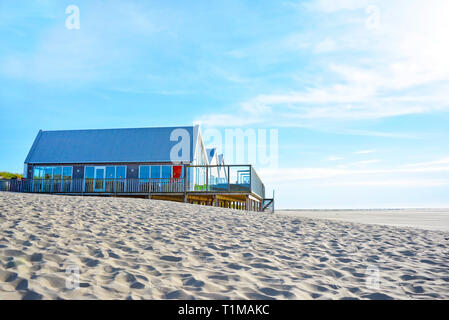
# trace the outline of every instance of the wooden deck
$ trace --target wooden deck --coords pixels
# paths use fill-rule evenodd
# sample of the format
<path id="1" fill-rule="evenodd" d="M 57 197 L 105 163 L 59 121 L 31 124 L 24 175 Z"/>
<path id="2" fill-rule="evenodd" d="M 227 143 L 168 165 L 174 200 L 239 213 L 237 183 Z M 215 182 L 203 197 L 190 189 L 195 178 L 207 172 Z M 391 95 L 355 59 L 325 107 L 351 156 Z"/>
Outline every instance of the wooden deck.
<path id="1" fill-rule="evenodd" d="M 264 207 L 265 199 L 251 189 L 251 183 L 217 184 L 193 185 L 185 179 L 76 179 L 53 179 L 49 180 L 39 179 L 23 179 L 19 180 L 0 180 L 0 191 L 35 193 L 43 193 L 61 195 L 96 196 L 123 197 L 134 197 L 181 202 L 195 204 L 254 211 L 265 211 Z"/>

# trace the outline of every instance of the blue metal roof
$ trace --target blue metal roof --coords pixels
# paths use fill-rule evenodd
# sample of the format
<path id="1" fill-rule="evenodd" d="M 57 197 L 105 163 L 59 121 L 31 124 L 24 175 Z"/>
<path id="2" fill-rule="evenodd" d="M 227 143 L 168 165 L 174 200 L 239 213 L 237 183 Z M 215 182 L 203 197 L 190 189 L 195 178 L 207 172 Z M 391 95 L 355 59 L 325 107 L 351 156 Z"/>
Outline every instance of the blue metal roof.
<path id="1" fill-rule="evenodd" d="M 146 128 L 114 129 L 75 130 L 53 131 L 40 131 L 24 163 L 38 164 L 41 163 L 98 163 L 121 162 L 163 162 L 170 161 L 170 152 L 172 147 L 181 141 L 170 141 L 170 136 L 174 129 L 184 129 L 189 133 L 190 139 L 190 156 L 183 161 L 193 161 L 194 148 L 196 143 L 198 129 L 192 126 L 185 127 L 168 127 Z"/>

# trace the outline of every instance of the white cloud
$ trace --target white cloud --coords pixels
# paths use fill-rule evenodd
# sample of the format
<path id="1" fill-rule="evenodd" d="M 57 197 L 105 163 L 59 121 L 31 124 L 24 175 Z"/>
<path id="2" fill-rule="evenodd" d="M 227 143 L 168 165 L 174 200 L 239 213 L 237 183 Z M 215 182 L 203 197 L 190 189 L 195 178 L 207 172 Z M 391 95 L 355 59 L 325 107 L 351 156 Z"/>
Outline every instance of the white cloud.
<path id="1" fill-rule="evenodd" d="M 370 160 L 365 160 L 353 162 L 347 164 L 348 167 L 355 166 L 362 166 L 372 164 L 378 163 L 382 161 L 383 160 L 377 159 L 368 159 Z"/>
<path id="2" fill-rule="evenodd" d="M 445 164 L 449 164 L 449 158 L 442 158 L 444 159 L 433 160 L 435 161 L 424 162 L 409 164 L 405 165 L 405 167 L 427 167 L 437 165 Z"/>
<path id="3" fill-rule="evenodd" d="M 235 111 L 245 117 L 246 110 L 259 111 L 266 116 L 258 118 L 262 122 L 278 125 L 301 123 L 313 120 L 338 120 L 353 121 L 385 118 L 449 110 L 449 36 L 449 2 L 445 0 L 417 1 L 388 1 L 337 0 L 331 1 L 319 0 L 310 2 L 305 6 L 313 13 L 317 11 L 327 14 L 329 19 L 338 24 L 331 30 L 325 27 L 299 35 L 283 38 L 280 44 L 271 44 L 275 48 L 287 50 L 286 42 L 298 50 L 314 52 L 331 52 L 336 50 L 346 55 L 346 59 L 336 58 L 319 61 L 322 67 L 321 76 L 330 79 L 306 87 L 271 93 L 267 90 L 241 103 L 243 111 Z M 381 28 L 374 32 L 365 26 L 371 14 L 366 8 L 374 4 L 379 10 Z M 328 33 L 323 39 L 322 34 Z M 345 15 L 339 16 L 342 11 Z"/>
<path id="4" fill-rule="evenodd" d="M 375 152 L 375 150 L 361 150 L 353 152 L 355 154 L 371 154 Z"/>
<path id="5" fill-rule="evenodd" d="M 224 126 L 235 127 L 247 126 L 253 124 L 260 123 L 261 119 L 257 116 L 251 117 L 241 117 L 240 115 L 224 114 L 210 114 L 212 115 L 207 115 L 200 118 L 194 121 L 195 124 L 199 124 L 203 126 L 212 127 L 220 127 Z"/>
<path id="6" fill-rule="evenodd" d="M 440 187 L 449 186 L 449 179 L 429 179 L 424 178 L 420 179 L 395 179 L 375 180 L 377 179 L 369 180 L 352 180 L 332 182 L 327 182 L 322 185 L 328 186 L 347 187 L 352 187 L 356 186 L 363 187 L 401 187 L 405 188 L 426 187 Z"/>
<path id="7" fill-rule="evenodd" d="M 335 132 L 338 133 L 343 134 L 347 134 L 363 136 L 380 137 L 387 138 L 408 139 L 421 139 L 421 138 L 426 135 L 422 133 L 402 132 L 398 133 L 394 132 L 372 131 L 362 130 L 344 130 L 340 132 Z"/>
<path id="8" fill-rule="evenodd" d="M 326 159 L 329 161 L 337 161 L 345 159 L 342 157 L 335 156 L 331 156 Z"/>
<path id="9" fill-rule="evenodd" d="M 258 171 L 261 177 L 267 185 L 273 185 L 280 186 L 296 184 L 298 185 L 307 184 L 314 187 L 327 186 L 377 186 L 412 187 L 427 187 L 434 186 L 436 187 L 449 185 L 449 166 L 439 165 L 433 165 L 437 163 L 446 164 L 441 161 L 434 161 L 431 165 L 416 167 L 405 164 L 397 167 L 369 169 L 365 168 L 358 168 L 350 164 L 345 167 L 335 168 L 314 167 L 302 168 L 295 167 L 291 168 L 280 168 L 276 169 L 262 168 Z M 374 163 L 372 161 L 364 164 Z"/>
<path id="10" fill-rule="evenodd" d="M 315 52 L 319 53 L 323 53 L 330 52 L 336 50 L 337 46 L 337 45 L 334 40 L 328 37 L 327 38 L 320 42 L 315 46 Z"/>

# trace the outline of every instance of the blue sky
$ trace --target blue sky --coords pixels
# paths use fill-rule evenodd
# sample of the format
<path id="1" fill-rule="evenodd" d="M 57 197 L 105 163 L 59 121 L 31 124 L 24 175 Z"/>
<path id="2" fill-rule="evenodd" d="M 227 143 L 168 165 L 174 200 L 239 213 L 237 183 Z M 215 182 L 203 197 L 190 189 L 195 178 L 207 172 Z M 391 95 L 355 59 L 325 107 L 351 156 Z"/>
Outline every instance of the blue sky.
<path id="1" fill-rule="evenodd" d="M 233 128 L 278 129 L 279 162 L 277 168 L 256 165 L 269 191 L 275 189 L 278 208 L 449 207 L 449 43 L 449 4 L 446 0 L 412 1 L 340 0 L 272 1 L 53 1 L 0 1 L 0 109 L 3 121 L 0 130 L 0 170 L 21 172 L 26 155 L 38 130 L 183 125 L 200 122 L 204 130 Z M 65 27 L 66 7 L 73 4 L 80 8 L 80 30 L 70 30 Z"/>

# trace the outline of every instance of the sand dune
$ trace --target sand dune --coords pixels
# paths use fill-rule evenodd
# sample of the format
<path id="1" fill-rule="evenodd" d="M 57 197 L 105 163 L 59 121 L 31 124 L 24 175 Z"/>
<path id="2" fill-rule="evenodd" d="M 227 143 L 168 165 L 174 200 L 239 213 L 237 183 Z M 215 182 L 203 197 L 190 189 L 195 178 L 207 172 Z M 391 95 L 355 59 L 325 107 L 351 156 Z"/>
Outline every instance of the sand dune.
<path id="1" fill-rule="evenodd" d="M 80 197 L 0 193 L 0 299 L 245 299 L 442 299 L 449 299 L 449 233 L 445 232 L 304 218 L 300 217 L 245 212 L 176 203 L 136 199 Z M 79 269 L 79 282 L 76 276 Z"/>

